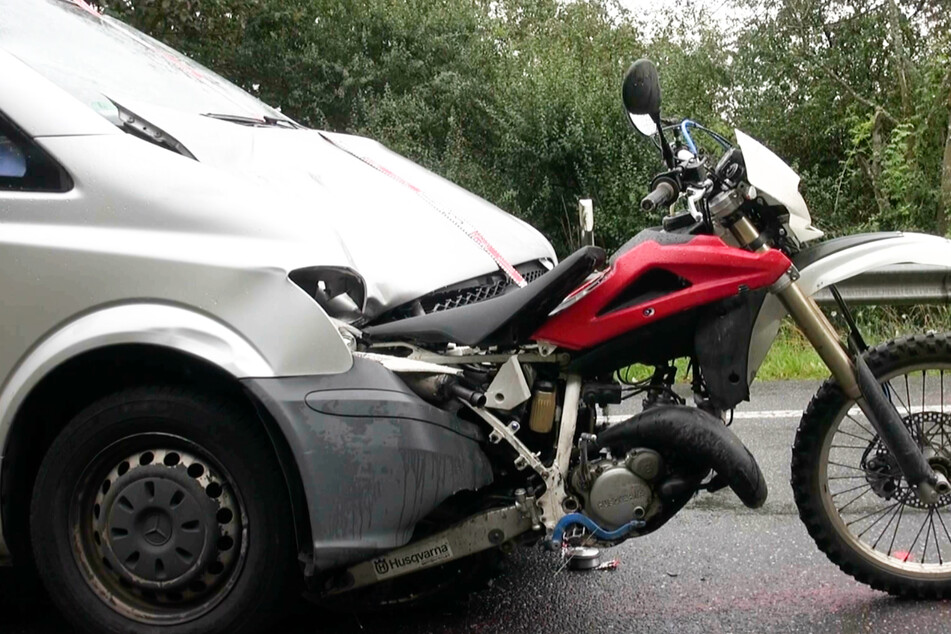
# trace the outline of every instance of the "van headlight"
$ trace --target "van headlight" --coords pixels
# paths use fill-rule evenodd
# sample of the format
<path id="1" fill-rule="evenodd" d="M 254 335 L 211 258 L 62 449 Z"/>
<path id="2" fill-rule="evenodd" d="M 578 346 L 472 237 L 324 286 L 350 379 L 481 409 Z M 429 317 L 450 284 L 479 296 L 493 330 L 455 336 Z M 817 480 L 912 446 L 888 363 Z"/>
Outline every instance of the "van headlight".
<path id="1" fill-rule="evenodd" d="M 348 322 L 355 321 L 362 316 L 366 300 L 366 284 L 363 277 L 348 267 L 316 266 L 293 270 L 288 277 L 306 293 L 315 299 L 322 308 L 332 317 Z"/>

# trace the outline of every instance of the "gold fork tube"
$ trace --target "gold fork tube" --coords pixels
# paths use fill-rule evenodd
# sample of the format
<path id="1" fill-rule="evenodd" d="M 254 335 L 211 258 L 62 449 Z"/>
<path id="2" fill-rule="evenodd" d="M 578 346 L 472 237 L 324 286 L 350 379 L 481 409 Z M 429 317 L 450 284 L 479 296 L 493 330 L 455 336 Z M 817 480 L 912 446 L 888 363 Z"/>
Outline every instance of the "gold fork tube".
<path id="1" fill-rule="evenodd" d="M 814 300 L 804 294 L 797 282 L 793 281 L 786 287 L 778 295 L 797 325 L 812 345 L 848 397 L 857 401 L 861 399 L 861 394 L 855 375 L 855 369 L 834 328 Z"/>
<path id="2" fill-rule="evenodd" d="M 841 343 L 839 336 L 834 327 L 813 299 L 805 294 L 794 279 L 789 279 L 789 284 L 776 292 L 797 325 L 809 341 L 844 391 L 851 398 L 859 402 L 861 396 L 852 361 Z M 731 232 L 741 246 L 747 247 L 757 242 L 760 238 L 760 234 L 753 224 L 744 216 L 740 216 L 729 227 Z M 772 248 L 764 243 L 754 250 L 760 254 L 768 251 Z"/>

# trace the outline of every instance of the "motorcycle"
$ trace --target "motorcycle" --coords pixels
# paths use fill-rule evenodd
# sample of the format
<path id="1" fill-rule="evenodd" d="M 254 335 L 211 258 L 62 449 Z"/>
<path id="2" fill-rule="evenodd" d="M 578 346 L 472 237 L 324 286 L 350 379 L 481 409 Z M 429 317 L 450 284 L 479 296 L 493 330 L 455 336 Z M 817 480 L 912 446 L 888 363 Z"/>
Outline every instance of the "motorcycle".
<path id="1" fill-rule="evenodd" d="M 944 409 L 944 374 L 951 369 L 951 335 L 927 333 L 868 347 L 835 283 L 866 270 L 905 261 L 948 266 L 949 242 L 932 236 L 895 233 L 864 234 L 808 244 L 823 235 L 813 225 L 793 170 L 756 140 L 737 130 L 738 146 L 693 121 L 662 120 L 660 79 L 652 62 L 639 59 L 625 74 L 621 96 L 630 122 L 658 145 L 667 169 L 656 175 L 640 208 L 649 212 L 683 202 L 687 209 L 665 216 L 662 227 L 639 233 L 608 258 L 600 247 L 584 246 L 526 285 L 515 279 L 499 295 L 346 327 L 355 360 L 373 361 L 399 377 L 427 406 L 479 430 L 476 461 L 492 472 L 478 491 L 460 491 L 455 512 L 416 526 L 409 543 L 319 575 L 318 595 L 335 597 L 473 559 L 476 554 L 541 543 L 555 550 L 613 546 L 660 529 L 695 495 L 729 487 L 750 509 L 764 505 L 768 488 L 756 460 L 728 425 L 734 406 L 750 397 L 749 388 L 787 312 L 832 374 L 805 409 L 792 451 L 792 485 L 801 518 L 820 549 L 847 574 L 879 590 L 914 597 L 951 597 L 951 533 L 943 513 L 951 502 L 951 412 Z M 643 411 L 622 422 L 608 425 L 598 410 L 634 397 L 643 398 Z M 811 297 L 821 288 L 830 288 L 847 327 L 845 339 Z M 675 392 L 675 359 L 689 358 L 693 404 Z M 655 368 L 647 379 L 626 382 L 618 371 L 637 362 Z M 706 133 L 723 153 L 717 160 L 698 146 L 697 133 Z M 937 384 L 941 403 L 927 404 Z"/>

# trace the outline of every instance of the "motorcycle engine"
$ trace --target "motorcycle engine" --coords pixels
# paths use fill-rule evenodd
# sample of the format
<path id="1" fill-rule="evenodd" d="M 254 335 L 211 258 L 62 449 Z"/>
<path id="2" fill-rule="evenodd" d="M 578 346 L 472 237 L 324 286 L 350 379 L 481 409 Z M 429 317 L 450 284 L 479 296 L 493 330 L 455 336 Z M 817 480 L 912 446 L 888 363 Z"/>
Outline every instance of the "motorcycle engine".
<path id="1" fill-rule="evenodd" d="M 584 512 L 603 528 L 610 530 L 618 528 L 634 520 L 646 520 L 660 511 L 660 502 L 654 490 L 654 484 L 663 469 L 663 462 L 659 453 L 649 449 L 632 449 L 623 459 L 605 458 L 582 463 L 572 472 L 571 481 L 572 487 L 582 497 Z"/>

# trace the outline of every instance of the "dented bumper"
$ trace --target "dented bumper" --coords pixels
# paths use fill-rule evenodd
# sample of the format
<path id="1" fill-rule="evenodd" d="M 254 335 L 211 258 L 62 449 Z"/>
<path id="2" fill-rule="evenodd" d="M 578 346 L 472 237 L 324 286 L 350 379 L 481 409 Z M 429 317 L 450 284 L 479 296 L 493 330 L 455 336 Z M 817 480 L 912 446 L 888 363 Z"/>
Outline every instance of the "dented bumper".
<path id="1" fill-rule="evenodd" d="M 324 376 L 248 379 L 242 381 L 277 423 L 287 441 L 302 480 L 312 536 L 314 564 L 321 571 L 360 561 L 408 543 L 417 523 L 451 495 L 462 490 L 475 490 L 492 482 L 492 469 L 480 445 L 483 435 L 476 425 L 423 402 L 393 373 L 373 361 L 355 358 L 353 367 L 346 373 Z"/>

